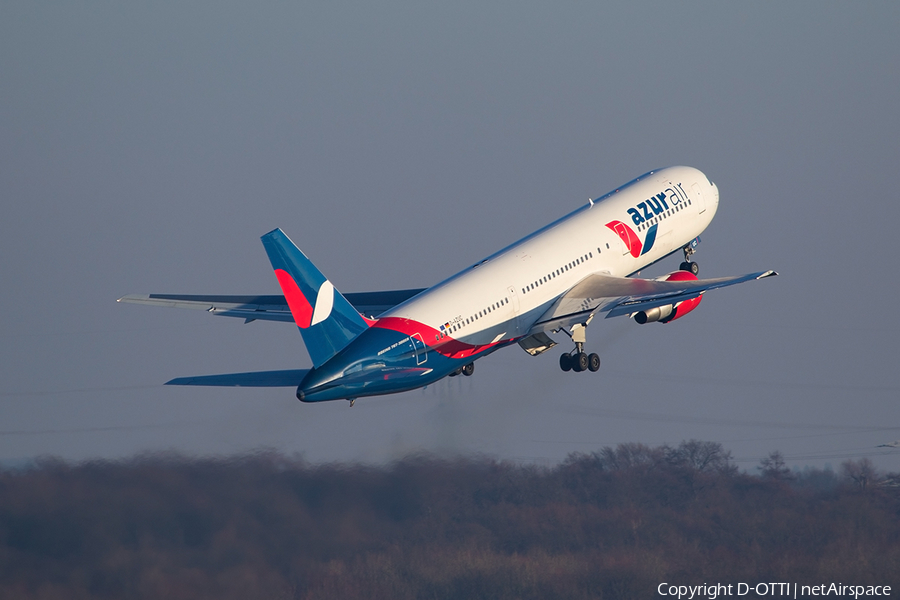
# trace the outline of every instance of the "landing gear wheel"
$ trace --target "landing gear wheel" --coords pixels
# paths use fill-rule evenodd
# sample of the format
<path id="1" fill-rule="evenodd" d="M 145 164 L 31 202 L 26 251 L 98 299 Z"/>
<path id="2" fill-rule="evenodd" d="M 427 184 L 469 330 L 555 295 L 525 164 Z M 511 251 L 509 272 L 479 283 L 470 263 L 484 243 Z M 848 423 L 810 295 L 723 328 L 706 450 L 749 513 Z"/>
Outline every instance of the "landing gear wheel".
<path id="1" fill-rule="evenodd" d="M 600 366 L 600 357 L 595 353 L 591 353 L 588 357 L 588 368 L 591 372 L 595 372 L 599 370 Z"/>
<path id="2" fill-rule="evenodd" d="M 570 371 L 573 367 L 573 363 L 572 356 L 564 352 L 559 359 L 559 364 L 562 371 L 566 372 Z"/>
<path id="3" fill-rule="evenodd" d="M 573 370 L 577 372 L 581 372 L 587 370 L 589 366 L 589 361 L 588 356 L 585 352 L 580 352 L 573 357 L 574 361 Z"/>
<path id="4" fill-rule="evenodd" d="M 690 261 L 692 262 L 685 262 L 680 263 L 679 270 L 689 272 L 696 276 L 699 272 L 699 266 L 696 262 Z"/>
<path id="5" fill-rule="evenodd" d="M 461 371 L 463 375 L 467 376 L 471 376 L 474 372 L 474 363 L 469 363 L 464 366 L 463 366 Z"/>
<path id="6" fill-rule="evenodd" d="M 450 377 L 454 377 L 460 375 L 462 371 L 462 367 L 460 367 L 449 374 Z"/>

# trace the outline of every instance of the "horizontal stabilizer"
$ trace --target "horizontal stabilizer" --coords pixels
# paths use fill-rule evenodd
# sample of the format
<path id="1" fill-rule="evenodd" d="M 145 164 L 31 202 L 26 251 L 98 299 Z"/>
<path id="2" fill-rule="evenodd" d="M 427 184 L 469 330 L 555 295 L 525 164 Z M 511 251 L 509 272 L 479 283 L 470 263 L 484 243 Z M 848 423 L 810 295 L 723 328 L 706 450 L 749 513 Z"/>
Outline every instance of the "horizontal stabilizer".
<path id="1" fill-rule="evenodd" d="M 295 323 L 284 295 L 201 295 L 179 294 L 130 294 L 118 299 L 118 302 L 178 308 L 187 308 L 203 310 L 215 315 L 242 318 L 248 321 L 263 320 Z M 370 317 L 375 317 L 401 303 L 424 291 L 424 289 L 398 290 L 349 293 L 344 296 L 359 313 Z"/>
<path id="2" fill-rule="evenodd" d="M 310 369 L 285 370 L 236 373 L 176 378 L 165 383 L 167 385 L 183 385 L 229 387 L 298 387 Z"/>

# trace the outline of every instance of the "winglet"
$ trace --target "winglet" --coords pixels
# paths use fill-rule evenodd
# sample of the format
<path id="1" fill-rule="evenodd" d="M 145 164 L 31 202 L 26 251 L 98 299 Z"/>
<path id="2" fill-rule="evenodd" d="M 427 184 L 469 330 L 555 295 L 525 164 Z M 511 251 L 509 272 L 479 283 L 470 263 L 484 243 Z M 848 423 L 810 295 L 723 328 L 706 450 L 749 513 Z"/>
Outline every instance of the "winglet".
<path id="1" fill-rule="evenodd" d="M 280 229 L 275 229 L 261 238 L 295 322 L 299 328 L 305 344 L 315 367 L 319 367 L 345 347 L 363 331 L 367 329 L 369 325 L 344 297 Z"/>

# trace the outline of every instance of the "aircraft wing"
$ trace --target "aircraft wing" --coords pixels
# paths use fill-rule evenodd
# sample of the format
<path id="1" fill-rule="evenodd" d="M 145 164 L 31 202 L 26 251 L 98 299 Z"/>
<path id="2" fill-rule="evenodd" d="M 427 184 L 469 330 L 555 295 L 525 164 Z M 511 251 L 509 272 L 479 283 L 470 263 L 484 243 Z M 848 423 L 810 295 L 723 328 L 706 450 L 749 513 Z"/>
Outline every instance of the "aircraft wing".
<path id="1" fill-rule="evenodd" d="M 607 312 L 607 318 L 645 311 L 655 307 L 673 304 L 698 297 L 710 290 L 777 275 L 774 270 L 739 276 L 711 279 L 676 281 L 665 281 L 617 277 L 601 274 L 593 274 L 588 276 L 560 297 L 537 321 L 531 331 L 547 331 L 581 322 L 598 312 Z"/>
<path id="2" fill-rule="evenodd" d="M 218 316 L 226 316 L 244 318 L 247 323 L 256 320 L 295 322 L 283 295 L 258 295 L 254 296 L 216 295 L 151 294 L 147 295 L 131 294 L 118 299 L 118 302 L 182 308 L 201 309 Z M 425 290 L 423 289 L 407 289 L 343 294 L 356 310 L 365 316 L 375 317 Z"/>

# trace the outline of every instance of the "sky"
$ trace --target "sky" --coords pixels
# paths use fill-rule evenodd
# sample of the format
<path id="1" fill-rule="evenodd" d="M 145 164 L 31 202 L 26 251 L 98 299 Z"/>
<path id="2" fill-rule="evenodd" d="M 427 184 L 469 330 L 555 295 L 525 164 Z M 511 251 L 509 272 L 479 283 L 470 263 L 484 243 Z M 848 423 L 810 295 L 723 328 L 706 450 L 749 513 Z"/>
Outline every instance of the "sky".
<path id="1" fill-rule="evenodd" d="M 900 438 L 900 390 L 895 232 L 900 219 L 896 177 L 900 146 L 900 6 L 895 3 L 529 2 L 201 3 L 3 3 L 0 11 L 0 463 L 9 464 L 49 455 L 76 461 L 165 451 L 203 457 L 272 449 L 316 462 L 384 462 L 415 453 L 478 455 L 543 465 L 619 443 L 674 444 L 689 438 L 721 442 L 752 473 L 763 457 L 778 449 L 791 467 L 824 467 L 867 456 L 882 470 L 900 471 L 900 449 L 877 448 Z M 642 173 L 673 164 L 703 170 L 720 188 L 720 207 L 695 256 L 704 277 L 715 277 L 775 269 L 781 276 L 712 292 L 692 315 L 669 324 L 640 326 L 622 317 L 589 326 L 587 349 L 602 356 L 600 373 L 562 373 L 556 360 L 567 342 L 535 359 L 513 346 L 477 362 L 474 377 L 447 379 L 420 391 L 347 403 L 300 404 L 291 390 L 163 387 L 171 377 L 311 366 L 300 336 L 293 325 L 217 318 L 200 312 L 117 304 L 127 293 L 274 294 L 280 291 L 258 237 L 281 227 L 342 292 L 430 286 Z M 655 277 L 678 268 L 678 255 L 641 274 Z"/>

